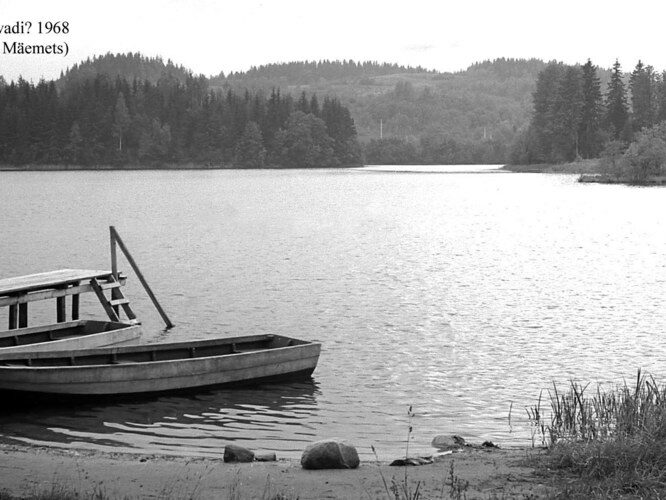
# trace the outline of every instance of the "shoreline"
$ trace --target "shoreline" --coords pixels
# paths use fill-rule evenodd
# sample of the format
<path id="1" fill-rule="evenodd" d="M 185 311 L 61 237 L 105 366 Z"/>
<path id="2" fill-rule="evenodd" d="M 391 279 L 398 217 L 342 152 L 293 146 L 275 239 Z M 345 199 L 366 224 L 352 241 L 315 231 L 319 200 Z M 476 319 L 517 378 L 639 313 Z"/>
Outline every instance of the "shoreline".
<path id="1" fill-rule="evenodd" d="M 666 176 L 648 176 L 647 178 L 640 180 L 633 179 L 626 177 L 615 177 L 605 174 L 581 174 L 578 180 L 581 183 L 606 184 L 615 184 L 637 186 L 662 186 L 666 185 Z"/>
<path id="2" fill-rule="evenodd" d="M 566 163 L 550 164 L 538 164 L 516 165 L 507 164 L 502 168 L 508 171 L 520 173 L 547 173 L 570 174 L 595 174 L 599 172 L 600 166 L 600 159 L 591 159 Z"/>
<path id="3" fill-rule="evenodd" d="M 130 165 L 122 166 L 108 165 L 86 166 L 74 165 L 70 166 L 56 165 L 33 165 L 22 167 L 4 165 L 0 165 L 0 172 L 70 172 L 83 171 L 87 172 L 104 171 L 159 171 L 214 170 L 246 170 L 250 171 L 259 170 L 317 170 L 331 168 L 358 168 L 364 165 L 350 165 L 334 167 L 291 167 L 267 166 L 260 168 L 246 168 L 231 166 L 216 165 L 216 166 L 192 164 L 168 164 L 160 166 L 146 165 Z"/>
<path id="4" fill-rule="evenodd" d="M 281 494 L 286 498 L 312 499 L 331 498 L 388 498 L 384 479 L 390 488 L 393 480 L 401 489 L 405 483 L 413 490 L 418 484 L 421 498 L 446 498 L 457 484 L 467 497 L 542 498 L 553 494 L 555 486 L 550 479 L 539 475 L 532 464 L 546 451 L 541 448 L 490 449 L 470 448 L 438 458 L 435 463 L 416 467 L 391 467 L 385 462 L 362 462 L 357 470 L 304 470 L 297 459 L 279 459 L 275 462 L 224 463 L 220 449 L 220 459 L 163 455 L 141 455 L 11 444 L 0 444 L 0 498 L 21 498 L 56 492 L 77 495 L 81 498 L 160 498 L 235 499 L 268 498 Z"/>
<path id="5" fill-rule="evenodd" d="M 259 168 L 245 168 L 233 166 L 217 165 L 205 165 L 190 163 L 184 164 L 165 164 L 160 166 L 152 165 L 98 165 L 92 166 L 70 165 L 28 165 L 24 166 L 0 165 L 0 172 L 66 172 L 83 171 L 87 172 L 98 171 L 156 171 L 169 170 L 173 171 L 200 170 L 246 170 L 250 171 L 299 170 L 353 169 L 361 169 L 367 167 L 402 167 L 406 166 L 413 167 L 421 167 L 442 166 L 443 164 L 376 165 L 372 164 L 350 165 L 341 165 L 334 167 L 292 167 L 266 166 Z M 497 169 L 497 173 L 505 173 L 509 171 L 508 165 Z M 468 164 L 455 164 L 455 166 L 477 166 L 476 162 Z M 481 165 L 495 166 L 503 164 L 483 164 Z M 488 172 L 482 171 L 478 173 L 488 173 L 494 171 L 490 170 Z"/>

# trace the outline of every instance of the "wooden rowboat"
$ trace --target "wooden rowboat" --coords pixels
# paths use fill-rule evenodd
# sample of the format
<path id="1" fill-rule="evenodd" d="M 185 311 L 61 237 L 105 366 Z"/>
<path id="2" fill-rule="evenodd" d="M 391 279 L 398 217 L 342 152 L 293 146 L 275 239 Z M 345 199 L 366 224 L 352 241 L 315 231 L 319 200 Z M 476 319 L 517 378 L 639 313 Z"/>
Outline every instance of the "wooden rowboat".
<path id="1" fill-rule="evenodd" d="M 139 341 L 141 334 L 140 326 L 120 322 L 87 320 L 80 320 L 62 323 L 26 328 L 21 328 L 0 332 L 0 353 L 19 352 L 35 352 L 69 350 L 87 348 L 92 348 L 115 345 L 115 346 L 135 344 Z"/>
<path id="2" fill-rule="evenodd" d="M 151 393 L 223 385 L 243 384 L 289 378 L 308 378 L 316 367 L 322 344 L 275 335 L 253 336 L 159 344 L 52 352 L 40 352 L 0 354 L 0 390 L 50 394 L 94 396 Z"/>

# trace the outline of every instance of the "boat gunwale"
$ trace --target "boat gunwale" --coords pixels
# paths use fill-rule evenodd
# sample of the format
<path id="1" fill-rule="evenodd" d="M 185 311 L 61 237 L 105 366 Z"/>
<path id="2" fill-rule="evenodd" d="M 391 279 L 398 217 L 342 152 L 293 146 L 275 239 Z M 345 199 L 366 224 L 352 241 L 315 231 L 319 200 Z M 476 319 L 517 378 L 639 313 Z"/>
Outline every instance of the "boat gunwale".
<path id="1" fill-rule="evenodd" d="M 57 331 L 69 328 L 74 328 L 88 324 L 107 324 L 118 325 L 119 327 L 112 330 L 108 330 L 97 332 L 83 333 L 76 336 L 84 337 L 100 333 L 105 333 L 120 330 L 124 328 L 137 326 L 139 325 L 121 321 L 114 321 L 101 319 L 79 319 L 66 322 L 32 326 L 0 331 L 0 338 L 28 335 L 34 333 L 39 333 L 43 331 Z"/>
<path id="2" fill-rule="evenodd" d="M 157 366 L 192 361 L 201 361 L 218 358 L 251 355 L 268 352 L 284 351 L 314 346 L 318 346 L 321 350 L 321 342 L 307 341 L 291 337 L 269 334 L 263 334 L 254 336 L 240 337 L 233 337 L 218 339 L 180 342 L 165 344 L 145 344 L 132 346 L 106 347 L 87 349 L 40 352 L 30 352 L 0 353 L 0 372 L 7 370 L 15 371 L 20 370 L 26 370 L 30 372 L 56 370 L 65 370 L 69 371 L 91 369 L 126 369 L 133 367 Z M 246 339 L 253 339 L 258 340 L 275 338 L 275 337 L 293 340 L 298 340 L 301 344 L 259 349 L 246 352 L 214 354 L 205 356 L 185 357 L 172 359 L 119 362 L 115 363 L 111 361 L 105 363 L 91 364 L 69 365 L 36 366 L 22 365 L 18 366 L 4 364 L 10 361 L 19 360 L 59 358 L 75 358 L 85 356 L 110 356 L 130 352 L 149 352 L 155 350 L 169 350 L 169 348 L 190 348 L 192 343 L 199 345 L 214 345 L 221 340 Z M 223 342 L 219 345 L 232 344 L 237 342 Z"/>
<path id="3" fill-rule="evenodd" d="M 152 368 L 158 368 L 163 365 L 173 365 L 174 362 L 191 364 L 194 363 L 204 364 L 208 361 L 231 357 L 249 357 L 261 353 L 278 351 L 280 353 L 286 353 L 295 348 L 313 347 L 317 346 L 321 347 L 321 343 L 313 343 L 299 346 L 285 346 L 267 350 L 237 353 L 232 353 L 201 357 L 153 361 L 120 363 L 109 363 L 93 365 L 53 366 L 17 366 L 3 365 L 3 360 L 0 359 L 0 374 L 4 371 L 10 372 L 24 371 L 32 373 L 56 370 L 65 372 L 76 370 L 80 371 L 89 370 L 99 370 L 102 368 L 110 370 L 118 370 L 139 369 L 147 367 Z M 313 359 L 319 360 L 320 354 L 320 349 L 317 349 L 317 353 L 300 359 L 302 360 Z M 159 379 L 174 379 L 181 378 L 181 375 L 166 376 L 162 375 Z M 210 373 L 210 370 L 204 370 L 189 374 L 194 376 Z M 275 363 L 274 361 L 271 362 L 256 366 L 267 366 Z M 132 378 L 132 380 L 151 380 L 151 378 L 144 378 L 140 379 Z"/>

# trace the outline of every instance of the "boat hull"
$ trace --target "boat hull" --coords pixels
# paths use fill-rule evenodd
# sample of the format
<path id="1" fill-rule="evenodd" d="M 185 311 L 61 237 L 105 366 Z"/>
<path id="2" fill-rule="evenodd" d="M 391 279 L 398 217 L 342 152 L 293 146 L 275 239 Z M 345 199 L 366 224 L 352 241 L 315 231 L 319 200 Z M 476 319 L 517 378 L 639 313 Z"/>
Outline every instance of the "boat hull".
<path id="1" fill-rule="evenodd" d="M 62 351 L 64 350 L 87 349 L 106 346 L 116 346 L 133 345 L 138 343 L 142 334 L 140 326 L 108 321 L 80 320 L 76 321 L 36 327 L 24 328 L 0 332 L 0 355 L 7 353 Z"/>
<path id="2" fill-rule="evenodd" d="M 166 392 L 222 385 L 243 384 L 296 376 L 308 377 L 315 369 L 321 349 L 321 344 L 299 341 L 295 346 L 283 341 L 284 346 L 273 347 L 265 349 L 196 357 L 197 350 L 211 350 L 211 341 L 199 341 L 172 344 L 152 345 L 42 354 L 36 353 L 30 358 L 21 358 L 20 354 L 0 357 L 0 390 L 50 394 L 101 396 Z M 73 363 L 110 356 L 118 361 L 110 364 L 91 364 L 83 366 L 37 366 L 41 363 L 59 362 L 71 354 Z M 161 357 L 170 356 L 189 349 L 195 357 L 171 359 L 156 361 L 131 361 L 145 355 Z M 256 342 L 259 336 L 223 340 L 222 346 L 243 345 L 244 338 Z M 34 366 L 21 366 L 26 361 Z M 280 340 L 295 340 L 279 336 Z"/>

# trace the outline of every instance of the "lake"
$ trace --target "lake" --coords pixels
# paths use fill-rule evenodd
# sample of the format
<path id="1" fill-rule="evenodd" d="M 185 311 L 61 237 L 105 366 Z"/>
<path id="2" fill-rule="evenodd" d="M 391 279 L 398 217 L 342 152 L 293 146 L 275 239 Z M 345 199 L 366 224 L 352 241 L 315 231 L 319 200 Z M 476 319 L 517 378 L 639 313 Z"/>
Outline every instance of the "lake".
<path id="1" fill-rule="evenodd" d="M 569 380 L 611 383 L 634 379 L 638 367 L 660 379 L 666 374 L 666 314 L 666 192 L 661 188 L 578 184 L 574 175 L 515 174 L 463 167 L 408 172 L 409 168 L 373 167 L 366 169 L 205 171 L 0 172 L 0 278 L 70 267 L 109 268 L 108 225 L 115 225 L 176 327 L 167 332 L 125 260 L 120 266 L 129 276 L 126 292 L 143 322 L 148 342 L 269 333 L 322 341 L 322 356 L 311 381 L 109 403 L 81 404 L 75 407 L 17 408 L 5 402 L 0 413 L 0 437 L 6 441 L 106 450 L 219 456 L 227 442 L 276 451 L 280 457 L 298 457 L 309 441 L 334 436 L 348 437 L 368 459 L 373 444 L 383 460 L 404 455 L 410 404 L 415 412 L 410 452 L 431 453 L 430 440 L 437 434 L 458 434 L 477 444 L 487 439 L 504 446 L 530 446 L 533 438 L 524 412 L 554 380 L 563 385 Z M 55 307 L 51 302 L 31 308 L 31 324 L 55 320 Z M 95 298 L 82 297 L 82 317 L 105 316 Z M 7 327 L 6 311 L 0 312 L 1 328 Z"/>

